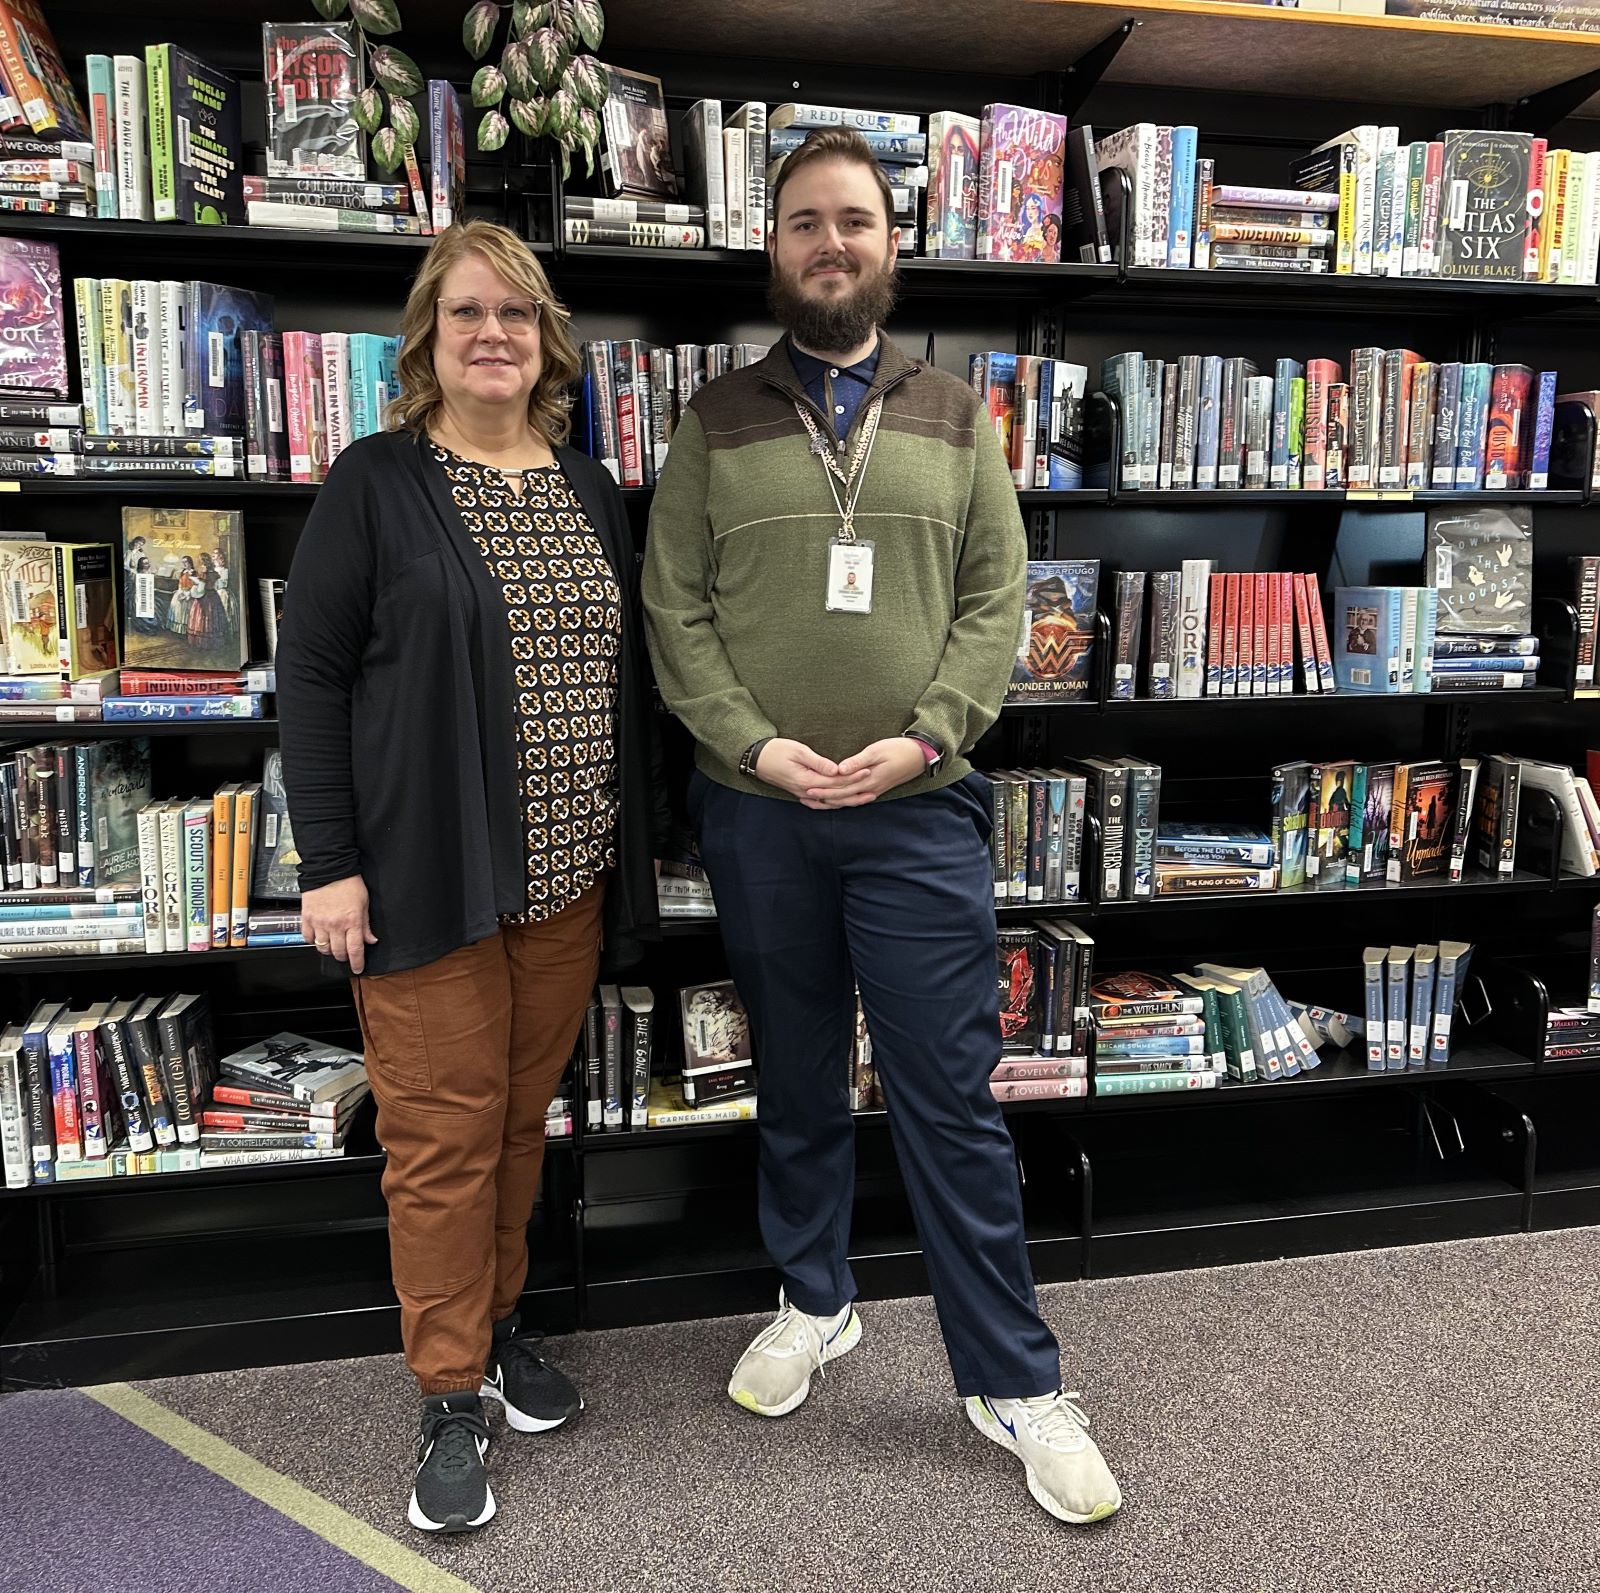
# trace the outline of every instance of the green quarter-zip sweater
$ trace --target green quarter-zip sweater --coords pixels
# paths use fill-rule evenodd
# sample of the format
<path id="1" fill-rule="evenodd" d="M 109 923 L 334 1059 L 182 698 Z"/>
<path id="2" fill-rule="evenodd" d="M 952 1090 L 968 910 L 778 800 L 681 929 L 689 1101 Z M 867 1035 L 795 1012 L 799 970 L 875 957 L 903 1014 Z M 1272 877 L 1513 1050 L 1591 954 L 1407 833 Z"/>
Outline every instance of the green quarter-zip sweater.
<path id="1" fill-rule="evenodd" d="M 832 438 L 831 422 L 811 405 L 792 366 L 786 339 L 756 365 L 721 377 L 696 395 L 674 432 L 650 515 L 643 584 L 650 651 L 663 698 L 696 738 L 699 767 L 725 786 L 770 796 L 785 794 L 737 771 L 746 748 L 763 737 L 790 737 L 837 761 L 878 740 L 917 730 L 946 749 L 941 769 L 886 793 L 903 796 L 957 780 L 971 771 L 964 755 L 996 718 L 1020 641 L 1026 561 L 1025 534 L 1006 459 L 975 393 L 959 380 L 907 356 L 883 336 L 877 371 L 839 460 L 846 471 L 873 398 L 885 400 L 854 518 L 857 539 L 875 544 L 871 613 L 825 610 L 829 542 L 841 529 L 826 471 L 794 406 L 806 408 L 824 438 Z"/>

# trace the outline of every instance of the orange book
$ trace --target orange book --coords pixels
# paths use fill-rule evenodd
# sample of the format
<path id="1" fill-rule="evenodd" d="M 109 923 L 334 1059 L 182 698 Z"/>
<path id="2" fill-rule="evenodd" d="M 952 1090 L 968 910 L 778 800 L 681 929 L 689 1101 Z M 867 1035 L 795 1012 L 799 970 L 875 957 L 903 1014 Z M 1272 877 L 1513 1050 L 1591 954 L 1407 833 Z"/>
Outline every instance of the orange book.
<path id="1" fill-rule="evenodd" d="M 48 23 L 34 0 L 0 0 L 0 61 L 13 98 L 17 101 L 24 119 L 36 134 L 55 130 L 68 141 L 89 142 L 89 124 L 66 71 Z"/>
<path id="2" fill-rule="evenodd" d="M 235 794 L 231 867 L 232 878 L 229 946 L 243 947 L 248 944 L 248 918 L 256 826 L 261 786 L 258 781 L 239 785 Z"/>
<path id="3" fill-rule="evenodd" d="M 232 849 L 234 822 L 234 800 L 239 788 L 237 781 L 219 787 L 213 798 L 212 880 L 211 897 L 211 944 L 214 950 L 230 945 L 232 878 Z"/>

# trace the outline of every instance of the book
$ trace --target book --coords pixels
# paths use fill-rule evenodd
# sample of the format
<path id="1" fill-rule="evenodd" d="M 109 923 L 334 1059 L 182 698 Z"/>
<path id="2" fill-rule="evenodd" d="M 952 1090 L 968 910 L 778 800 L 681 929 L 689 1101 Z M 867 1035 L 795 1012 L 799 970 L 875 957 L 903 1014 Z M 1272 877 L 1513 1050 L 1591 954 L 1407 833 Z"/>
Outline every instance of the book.
<path id="1" fill-rule="evenodd" d="M 705 244 L 713 249 L 729 247 L 728 210 L 723 160 L 721 101 L 704 98 L 694 103 L 684 115 L 680 125 L 685 174 L 685 197 L 705 212 Z M 683 217 L 680 224 L 693 225 L 692 217 Z M 661 221 L 677 221 L 676 217 L 663 215 Z M 636 219 L 655 219 L 642 215 Z"/>
<path id="2" fill-rule="evenodd" d="M 1068 700 L 1085 697 L 1092 689 L 1092 665 L 1096 618 L 1095 607 L 1099 570 L 1099 560 L 1061 560 L 1057 561 L 1029 561 L 1021 638 L 1005 696 L 1006 703 Z"/>
<path id="3" fill-rule="evenodd" d="M 1393 695 L 1401 690 L 1402 604 L 1401 588 L 1383 587 L 1336 588 L 1334 595 L 1335 680 L 1339 690 Z"/>
<path id="4" fill-rule="evenodd" d="M 14 676 L 59 675 L 59 622 L 54 550 L 49 543 L 0 539 L 0 614 L 9 673 Z"/>
<path id="5" fill-rule="evenodd" d="M 1515 635 L 1530 632 L 1532 609 L 1532 514 L 1526 507 L 1485 507 L 1460 510 L 1432 510 L 1428 513 L 1426 554 L 1429 583 L 1438 592 L 1438 630 L 1447 633 Z"/>
<path id="6" fill-rule="evenodd" d="M 1531 137 L 1527 133 L 1481 130 L 1448 130 L 1443 136 L 1443 178 L 1445 199 L 1441 220 L 1441 277 L 1522 281 Z"/>
<path id="7" fill-rule="evenodd" d="M 354 117 L 355 100 L 365 87 L 365 66 L 353 23 L 325 21 L 262 24 L 267 120 L 267 175 L 276 177 L 316 174 L 364 180 L 366 175 L 366 139 Z"/>
<path id="8" fill-rule="evenodd" d="M 686 987 L 678 994 L 683 1038 L 683 1086 L 685 1105 L 703 1105 L 708 1098 L 726 1099 L 715 1084 L 704 1090 L 694 1081 L 724 1079 L 729 1087 L 727 1094 L 749 1094 L 755 1087 L 749 1020 L 731 980 Z"/>
<path id="9" fill-rule="evenodd" d="M 69 389 L 64 310 L 58 246 L 45 240 L 0 237 L 0 393 L 66 399 Z"/>
<path id="10" fill-rule="evenodd" d="M 644 197 L 675 198 L 679 192 L 673 167 L 661 79 L 648 74 L 610 66 L 607 97 L 600 113 L 604 137 L 602 169 L 609 194 L 618 195 L 632 194 Z"/>
<path id="11" fill-rule="evenodd" d="M 1067 119 L 1060 115 L 1004 103 L 990 103 L 983 108 L 977 210 L 976 257 L 980 259 L 1044 263 L 1060 262 L 1062 205 L 1065 179 Z"/>
<path id="12" fill-rule="evenodd" d="M 239 81 L 173 44 L 151 44 L 145 47 L 153 220 L 212 225 L 238 224 L 243 214 L 241 167 L 243 155 Z"/>
<path id="13" fill-rule="evenodd" d="M 203 434 L 246 437 L 243 334 L 248 331 L 270 333 L 273 329 L 273 302 L 271 296 L 206 281 L 191 281 L 184 285 L 182 337 L 183 407 L 184 430 Z"/>
<path id="14" fill-rule="evenodd" d="M 652 992 L 646 987 L 629 985 L 620 987 L 620 998 L 626 1011 L 624 1049 L 628 1062 L 630 1109 L 625 1115 L 627 1125 L 634 1130 L 648 1127 L 648 1105 L 651 1077 L 652 1038 L 654 1002 Z"/>
<path id="15" fill-rule="evenodd" d="M 122 512 L 123 613 L 126 663 L 133 668 L 224 671 L 241 671 L 248 658 L 248 629 L 244 607 L 248 591 L 241 517 L 237 511 L 127 507 Z"/>
<path id="16" fill-rule="evenodd" d="M 773 107 L 768 118 L 769 129 L 799 128 L 808 129 L 845 128 L 868 134 L 872 133 L 900 136 L 913 136 L 921 133 L 920 118 L 916 114 L 824 106 L 807 102 L 789 102 Z"/>
<path id="17" fill-rule="evenodd" d="M 291 1096 L 295 1101 L 318 1103 L 342 1097 L 366 1082 L 366 1070 L 360 1055 L 343 1048 L 285 1031 L 221 1057 L 217 1067 L 222 1077 Z"/>
<path id="18" fill-rule="evenodd" d="M 56 543 L 54 547 L 57 624 L 57 663 L 63 677 L 68 680 L 101 675 L 118 666 L 116 553 L 110 544 Z"/>
<path id="19" fill-rule="evenodd" d="M 928 117 L 929 177 L 926 204 L 926 253 L 935 258 L 974 258 L 977 245 L 977 221 L 982 125 L 978 118 L 951 111 L 938 111 Z"/>
<path id="20" fill-rule="evenodd" d="M 299 900 L 298 859 L 283 780 L 281 751 L 275 747 L 265 752 L 256 815 L 258 836 L 253 867 L 253 895 L 264 900 Z"/>
<path id="21" fill-rule="evenodd" d="M 465 128 L 459 98 L 448 79 L 431 79 L 428 84 L 431 202 L 429 221 L 434 232 L 442 232 L 463 214 L 465 198 Z"/>

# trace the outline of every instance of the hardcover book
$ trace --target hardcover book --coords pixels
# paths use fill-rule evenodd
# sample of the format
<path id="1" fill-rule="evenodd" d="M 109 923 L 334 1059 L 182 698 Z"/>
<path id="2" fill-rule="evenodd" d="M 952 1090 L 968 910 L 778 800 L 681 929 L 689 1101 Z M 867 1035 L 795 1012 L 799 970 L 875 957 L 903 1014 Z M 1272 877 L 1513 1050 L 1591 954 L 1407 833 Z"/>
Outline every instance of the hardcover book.
<path id="1" fill-rule="evenodd" d="M 1445 874 L 1453 828 L 1456 769 L 1447 763 L 1421 763 L 1402 766 L 1395 774 L 1391 838 L 1391 854 L 1387 862 L 1387 878 L 1392 881 L 1404 881 Z M 1400 844 L 1397 852 L 1393 846 L 1397 836 Z"/>
<path id="2" fill-rule="evenodd" d="M 1532 513 L 1528 508 L 1495 506 L 1458 511 L 1438 510 L 1429 512 L 1427 527 L 1427 571 L 1438 596 L 1438 630 L 1443 633 L 1530 634 L 1532 629 Z"/>
<path id="3" fill-rule="evenodd" d="M 452 84 L 446 79 L 433 79 L 428 83 L 431 204 L 431 225 L 435 233 L 441 232 L 463 215 L 465 200 L 466 163 L 466 132 L 459 98 Z"/>
<path id="4" fill-rule="evenodd" d="M 283 775 L 281 750 L 273 746 L 264 756 L 260 792 L 256 799 L 256 848 L 252 874 L 252 895 L 267 900 L 298 901 L 300 894 L 298 875 L 299 856 L 294 840 Z"/>
<path id="5" fill-rule="evenodd" d="M 1051 263 L 1060 262 L 1067 123 L 1066 117 L 1018 106 L 997 103 L 984 106 L 978 205 L 977 258 L 993 260 Z"/>
<path id="6" fill-rule="evenodd" d="M 1007 704 L 1061 701 L 1084 697 L 1091 691 L 1096 599 L 1099 569 L 1099 560 L 1063 560 L 1059 561 L 1029 561 L 1021 638 L 1004 700 Z"/>
<path id="7" fill-rule="evenodd" d="M 69 389 L 63 300 L 58 247 L 53 243 L 35 239 L 0 238 L 0 393 L 67 398 Z"/>
<path id="8" fill-rule="evenodd" d="M 365 86 L 364 59 L 358 46 L 353 23 L 343 22 L 267 23 L 263 24 L 264 79 L 266 87 L 268 176 L 288 176 L 317 173 L 361 179 L 366 177 L 366 141 L 353 115 L 355 100 Z"/>
<path id="9" fill-rule="evenodd" d="M 3 610 L 4 639 L 8 660 L 8 675 L 58 675 L 58 620 L 53 547 L 47 544 L 0 539 L 0 606 Z"/>
<path id="10" fill-rule="evenodd" d="M 152 800 L 151 746 L 148 737 L 131 737 L 91 742 L 77 749 L 78 783 L 87 786 L 87 807 L 91 826 L 90 863 L 94 888 L 141 883 L 138 831 L 138 811 Z M 79 859 L 81 881 L 84 860 Z"/>
<path id="11" fill-rule="evenodd" d="M 273 332 L 273 301 L 270 295 L 200 280 L 185 283 L 182 338 L 184 391 L 183 406 L 184 425 L 187 431 L 244 438 L 247 434 L 247 412 L 244 370 L 243 334 L 248 331 Z"/>
<path id="12" fill-rule="evenodd" d="M 1454 130 L 1444 133 L 1443 201 L 1441 220 L 1441 277 L 1522 281 L 1524 246 L 1529 221 L 1527 199 L 1531 136 L 1524 133 L 1483 130 Z"/>
<path id="13" fill-rule="evenodd" d="M 980 162 L 981 125 L 978 119 L 955 112 L 934 112 L 929 119 L 929 178 L 926 203 L 927 254 L 934 257 L 972 259 L 975 254 Z"/>
<path id="14" fill-rule="evenodd" d="M 315 1103 L 344 1096 L 367 1081 L 362 1056 L 343 1048 L 283 1031 L 260 1042 L 222 1057 L 218 1066 L 222 1076 L 292 1096 L 296 1101 Z"/>
<path id="15" fill-rule="evenodd" d="M 171 509 L 125 506 L 122 512 L 123 601 L 125 661 L 130 668 L 220 671 L 241 669 L 249 657 L 242 519 L 236 511 Z"/>
<path id="16" fill-rule="evenodd" d="M 609 69 L 609 91 L 601 113 L 605 137 L 603 168 L 608 191 L 613 195 L 633 194 L 643 197 L 676 198 L 679 190 L 672 161 L 662 82 L 657 76 L 613 67 Z"/>
<path id="17" fill-rule="evenodd" d="M 679 995 L 685 1073 L 701 1073 L 720 1069 L 749 1068 L 753 1061 L 749 1020 L 732 980 L 682 988 Z"/>
<path id="18" fill-rule="evenodd" d="M 211 225 L 240 224 L 244 219 L 241 168 L 242 150 L 240 86 L 236 78 L 213 68 L 174 44 L 147 45 L 146 52 L 154 219 Z"/>
<path id="19" fill-rule="evenodd" d="M 1043 1017 L 1042 996 L 1038 975 L 1039 953 L 1039 935 L 1037 930 L 1002 927 L 997 934 L 997 969 L 1002 1049 L 1013 1052 L 1034 1052 L 1038 1048 Z"/>
<path id="20" fill-rule="evenodd" d="M 58 669 L 67 680 L 74 680 L 114 669 L 118 663 L 116 595 L 116 553 L 111 544 L 54 543 L 58 617 Z"/>

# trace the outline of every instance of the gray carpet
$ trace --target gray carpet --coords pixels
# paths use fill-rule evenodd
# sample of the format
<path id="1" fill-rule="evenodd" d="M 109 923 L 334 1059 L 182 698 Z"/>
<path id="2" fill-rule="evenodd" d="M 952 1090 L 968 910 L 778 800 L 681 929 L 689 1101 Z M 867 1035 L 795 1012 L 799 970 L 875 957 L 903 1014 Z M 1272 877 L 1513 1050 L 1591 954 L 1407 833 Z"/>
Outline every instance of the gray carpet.
<path id="1" fill-rule="evenodd" d="M 734 1408 L 722 1394 L 728 1370 L 758 1319 L 683 1324 L 553 1340 L 552 1353 L 581 1383 L 590 1408 L 571 1429 L 540 1439 L 497 1430 L 493 1477 L 501 1516 L 477 1537 L 435 1543 L 403 1526 L 414 1397 L 397 1357 L 140 1384 L 162 1403 L 424 1552 L 483 1593 L 744 1590 L 1101 1590 L 1105 1593 L 1531 1593 L 1600 1590 L 1599 1440 L 1600 1230 L 1584 1230 L 1049 1287 L 1041 1297 L 1126 1498 L 1121 1515 L 1090 1530 L 1058 1526 L 1029 1500 L 1017 1462 L 974 1432 L 952 1398 L 931 1305 L 922 1299 L 863 1306 L 864 1341 L 789 1419 L 767 1422 Z"/>

